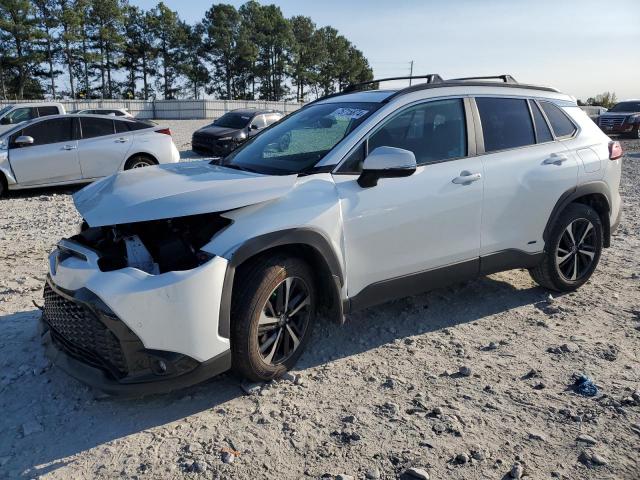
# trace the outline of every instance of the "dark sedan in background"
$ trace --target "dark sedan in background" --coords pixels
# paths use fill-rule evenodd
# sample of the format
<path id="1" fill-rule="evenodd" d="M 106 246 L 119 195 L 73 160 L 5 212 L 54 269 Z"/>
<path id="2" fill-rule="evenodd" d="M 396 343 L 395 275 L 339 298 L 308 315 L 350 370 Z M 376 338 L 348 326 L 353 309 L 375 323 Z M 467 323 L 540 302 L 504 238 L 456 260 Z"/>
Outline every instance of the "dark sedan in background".
<path id="1" fill-rule="evenodd" d="M 192 138 L 192 151 L 206 155 L 225 156 L 247 140 L 258 133 L 263 129 L 284 117 L 283 113 L 273 110 L 239 109 L 228 112 L 210 124 L 194 132 Z"/>

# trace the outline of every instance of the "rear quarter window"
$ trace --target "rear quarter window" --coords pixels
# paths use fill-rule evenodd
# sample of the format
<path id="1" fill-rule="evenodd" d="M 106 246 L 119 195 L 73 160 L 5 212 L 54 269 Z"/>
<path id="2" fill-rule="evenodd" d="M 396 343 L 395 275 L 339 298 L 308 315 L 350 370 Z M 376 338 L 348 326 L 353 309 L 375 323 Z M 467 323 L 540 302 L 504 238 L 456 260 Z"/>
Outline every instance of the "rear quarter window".
<path id="1" fill-rule="evenodd" d="M 564 112 L 557 106 L 551 102 L 541 101 L 540 104 L 547 117 L 556 137 L 569 137 L 575 134 L 577 128 Z"/>

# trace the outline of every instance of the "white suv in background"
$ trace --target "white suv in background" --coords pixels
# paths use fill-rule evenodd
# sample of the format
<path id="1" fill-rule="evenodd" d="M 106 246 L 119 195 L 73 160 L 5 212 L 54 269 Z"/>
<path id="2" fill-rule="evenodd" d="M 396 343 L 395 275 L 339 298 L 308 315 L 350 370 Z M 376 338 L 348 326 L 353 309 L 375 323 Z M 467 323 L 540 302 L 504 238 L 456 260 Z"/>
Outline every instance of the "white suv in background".
<path id="1" fill-rule="evenodd" d="M 308 342 L 319 312 L 341 322 L 349 312 L 465 279 L 513 268 L 527 268 L 537 283 L 555 291 L 575 290 L 590 278 L 620 219 L 621 149 L 592 122 L 571 97 L 550 88 L 518 84 L 510 76 L 446 80 L 431 74 L 426 82 L 399 90 L 351 90 L 319 99 L 268 128 L 216 165 L 203 162 L 162 166 L 109 177 L 78 192 L 73 199 L 85 222 L 77 235 L 61 241 L 50 257 L 50 272 L 44 289 L 43 332 L 50 357 L 70 374 L 109 393 L 140 394 L 168 390 L 197 382 L 230 368 L 252 380 L 272 380 L 293 366 Z"/>
<path id="2" fill-rule="evenodd" d="M 0 136 L 0 196 L 7 190 L 90 182 L 123 170 L 179 161 L 179 153 L 173 142 L 170 130 L 156 125 L 152 122 L 121 119 L 99 115 L 57 115 L 34 119 L 16 126 Z"/>

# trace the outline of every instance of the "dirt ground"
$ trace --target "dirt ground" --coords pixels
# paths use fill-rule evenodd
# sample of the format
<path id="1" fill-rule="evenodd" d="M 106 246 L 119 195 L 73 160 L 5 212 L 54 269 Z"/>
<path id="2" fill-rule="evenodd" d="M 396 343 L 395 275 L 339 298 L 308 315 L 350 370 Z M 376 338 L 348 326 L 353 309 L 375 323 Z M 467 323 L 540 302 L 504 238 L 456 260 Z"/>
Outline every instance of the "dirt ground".
<path id="1" fill-rule="evenodd" d="M 626 213 L 592 280 L 579 291 L 554 298 L 533 283 L 526 271 L 514 270 L 394 302 L 354 314 L 345 326 L 322 322 L 297 368 L 290 377 L 267 385 L 243 385 L 227 374 L 185 391 L 137 400 L 97 399 L 91 391 L 48 363 L 43 354 L 36 328 L 47 257 L 57 240 L 74 233 L 80 223 L 70 196 L 74 189 L 51 189 L 12 194 L 0 202 L 0 478 L 100 479 L 123 478 L 155 479 L 174 478 L 405 478 L 472 479 L 550 478 L 573 479 L 640 479 L 640 141 L 624 141 L 622 194 Z M 166 122 L 173 128 L 177 145 L 189 159 L 189 133 L 202 122 Z M 571 389 L 574 374 L 587 374 L 600 388 L 595 397 L 580 396 Z"/>

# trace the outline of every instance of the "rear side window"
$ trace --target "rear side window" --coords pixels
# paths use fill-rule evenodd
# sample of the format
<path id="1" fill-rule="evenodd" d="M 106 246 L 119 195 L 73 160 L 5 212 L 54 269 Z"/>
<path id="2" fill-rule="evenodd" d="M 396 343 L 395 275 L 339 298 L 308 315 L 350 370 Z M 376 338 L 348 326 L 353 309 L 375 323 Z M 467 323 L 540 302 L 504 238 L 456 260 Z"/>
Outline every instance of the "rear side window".
<path id="1" fill-rule="evenodd" d="M 113 120 L 108 118 L 81 118 L 82 138 L 85 139 L 108 135 L 114 134 L 115 133 Z"/>
<path id="2" fill-rule="evenodd" d="M 129 123 L 127 122 L 120 121 L 116 120 L 115 123 L 115 127 L 116 133 L 125 133 L 131 131 L 128 127 Z"/>
<path id="3" fill-rule="evenodd" d="M 156 124 L 152 122 L 138 121 L 128 121 L 124 122 L 120 122 L 122 123 L 126 123 L 126 124 L 130 131 L 145 129 L 150 128 L 156 126 Z"/>
<path id="4" fill-rule="evenodd" d="M 46 106 L 44 107 L 38 107 L 39 115 L 41 117 L 45 116 L 56 115 L 60 113 L 57 107 L 53 106 Z"/>
<path id="5" fill-rule="evenodd" d="M 553 141 L 553 137 L 547 123 L 535 101 L 530 101 L 531 110 L 532 112 L 535 126 L 537 143 L 543 143 Z"/>
<path id="6" fill-rule="evenodd" d="M 548 119 L 557 138 L 558 137 L 563 137 L 572 136 L 576 131 L 576 127 L 562 110 L 551 102 L 541 101 L 540 104 Z"/>
<path id="7" fill-rule="evenodd" d="M 525 99 L 496 98 L 478 97 L 476 101 L 481 119 L 486 153 L 490 152 L 520 147 L 535 144 L 535 138 L 533 126 L 527 103 Z"/>
<path id="8" fill-rule="evenodd" d="M 57 118 L 40 122 L 23 129 L 21 135 L 27 136 L 31 136 L 34 140 L 33 146 L 45 145 L 55 143 L 71 141 L 73 139 L 72 126 L 72 118 Z"/>

